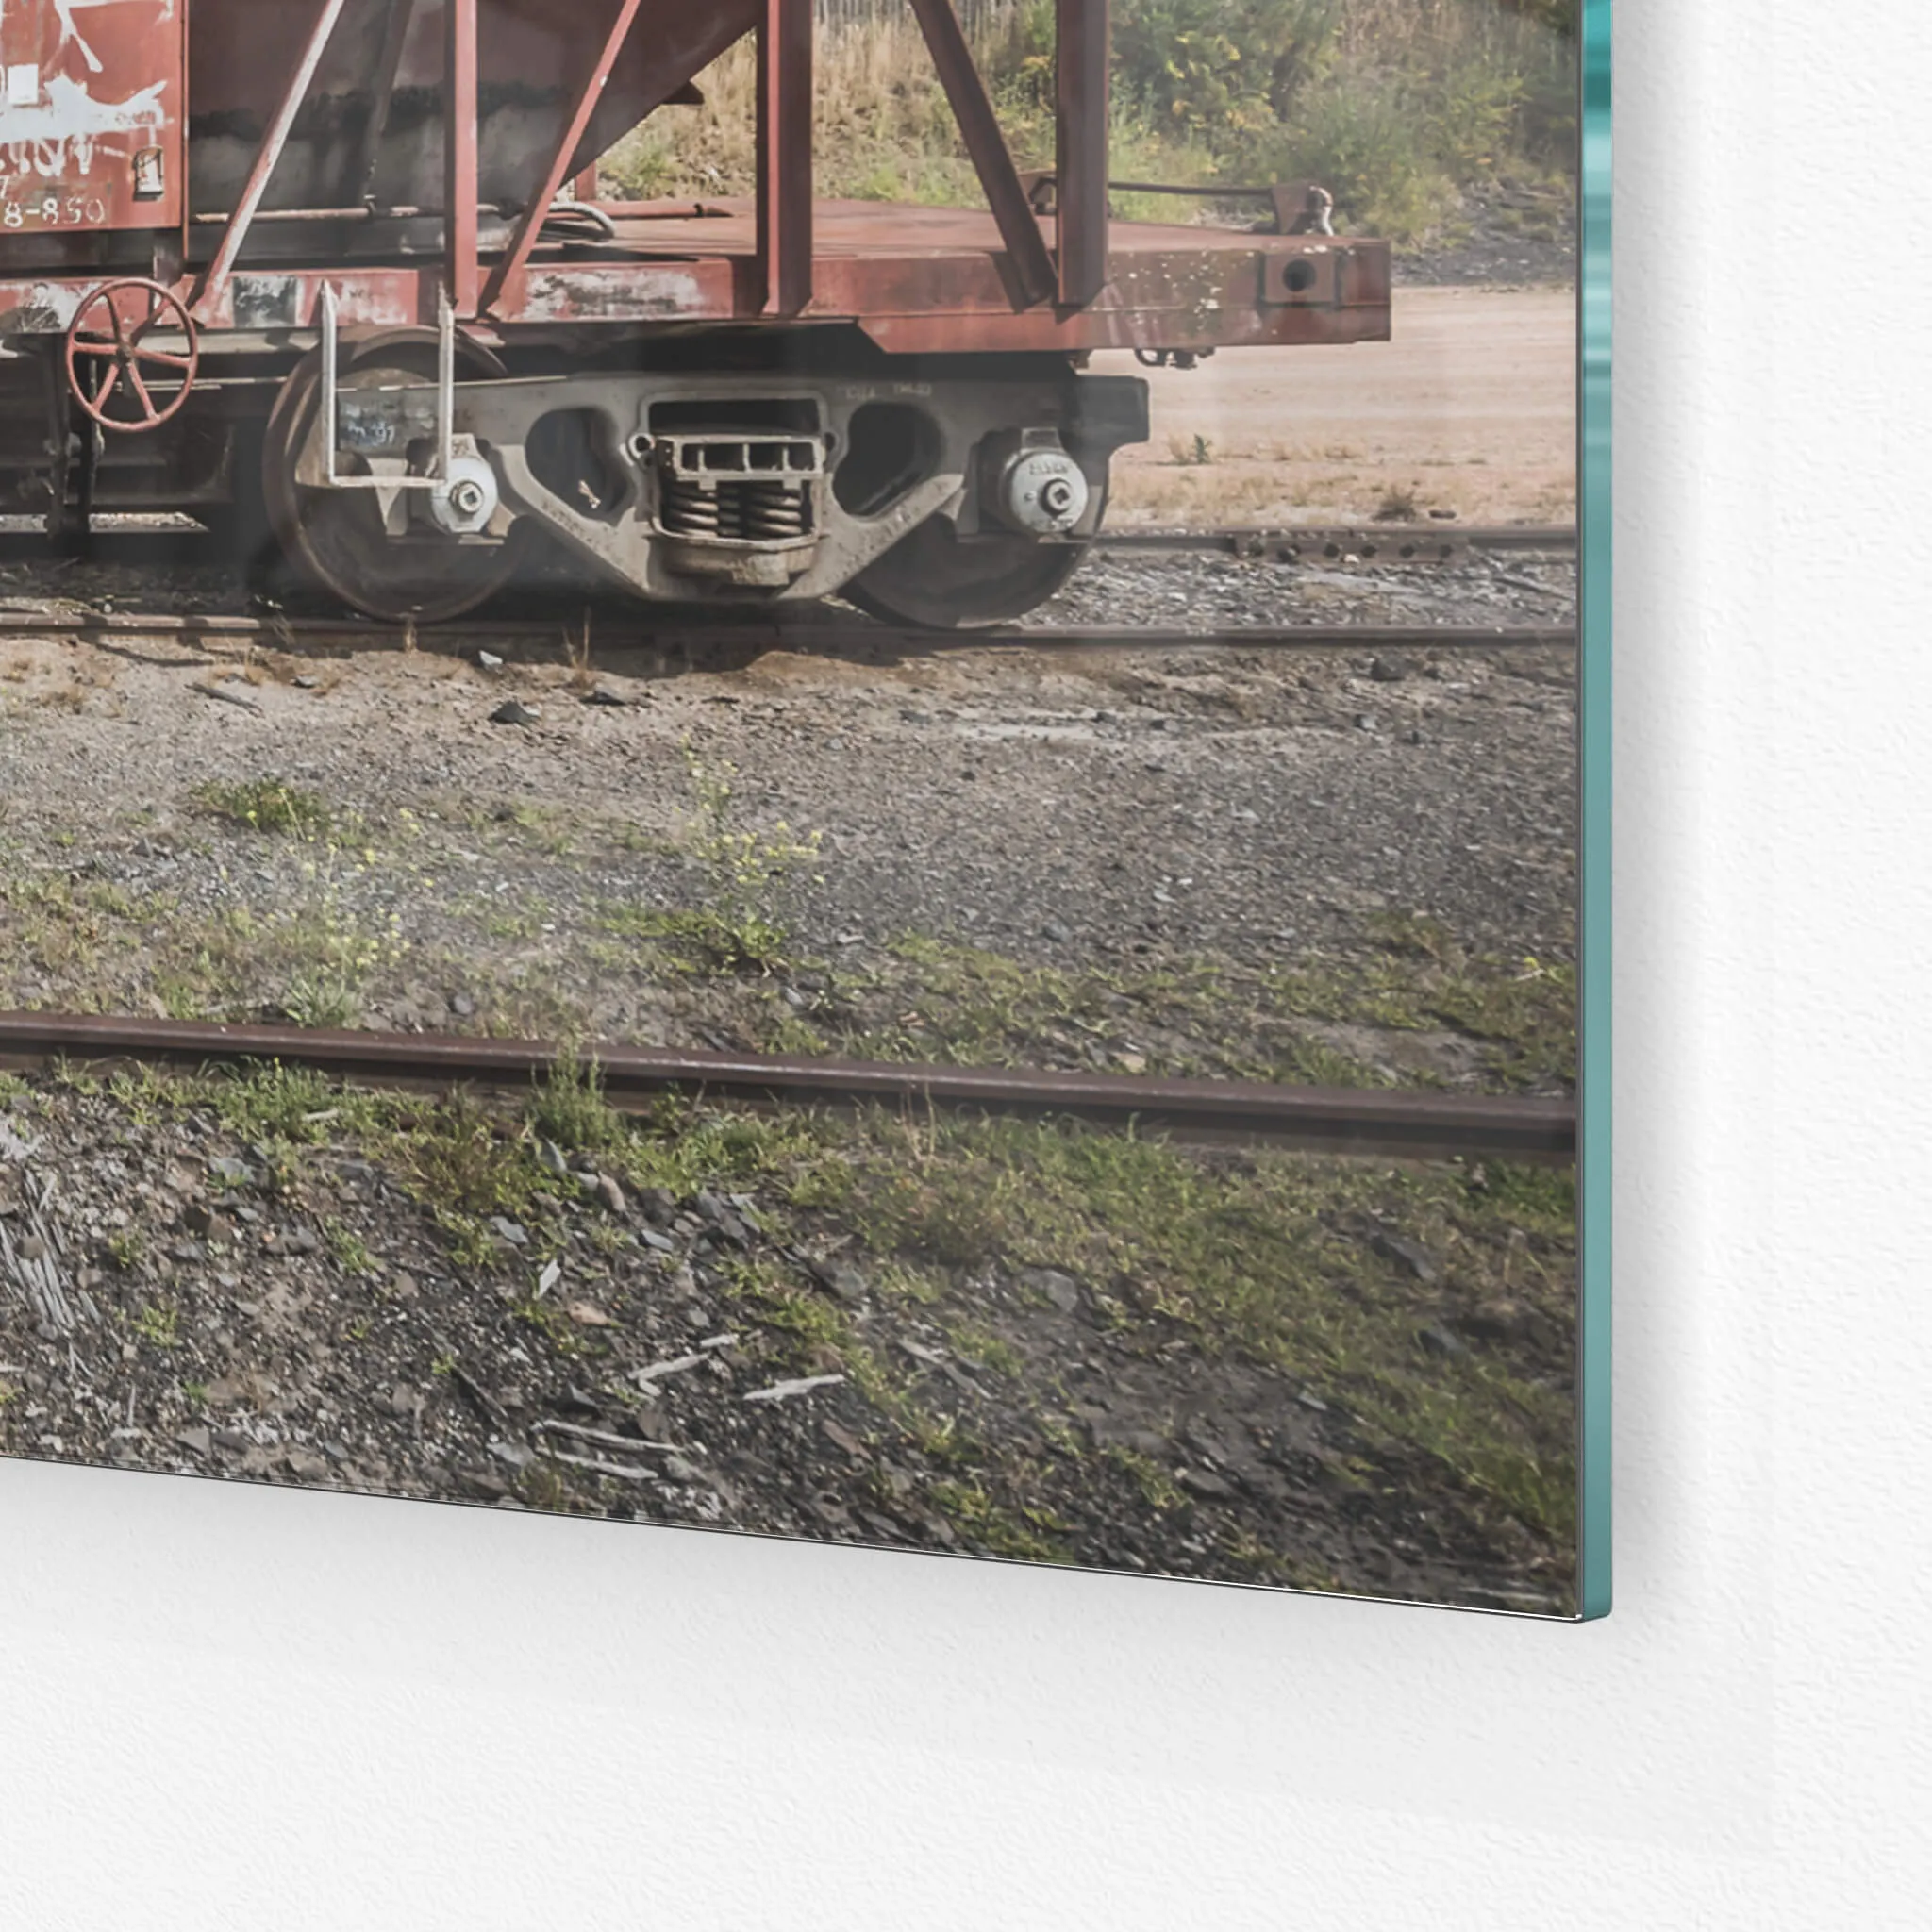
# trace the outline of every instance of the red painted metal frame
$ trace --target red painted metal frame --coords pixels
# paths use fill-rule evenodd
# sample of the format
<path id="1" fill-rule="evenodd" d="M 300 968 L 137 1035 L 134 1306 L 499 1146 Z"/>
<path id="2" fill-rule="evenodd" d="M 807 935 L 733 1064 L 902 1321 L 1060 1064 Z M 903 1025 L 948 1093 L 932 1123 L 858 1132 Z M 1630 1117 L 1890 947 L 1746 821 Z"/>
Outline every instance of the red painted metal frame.
<path id="1" fill-rule="evenodd" d="M 982 212 L 821 202 L 814 212 L 820 242 L 812 321 L 851 321 L 889 352 L 914 354 L 1079 352 L 1104 348 L 1188 349 L 1386 341 L 1391 330 L 1390 250 L 1386 242 L 1227 234 L 1185 227 L 1116 224 L 1108 300 L 1073 313 L 1045 304 L 1016 313 L 1011 299 L 1012 275 L 991 219 Z M 755 321 L 755 210 L 741 201 L 707 204 L 708 214 L 668 203 L 658 217 L 620 223 L 620 241 L 637 249 L 637 258 L 590 262 L 536 261 L 511 279 L 490 316 L 470 330 L 480 341 L 509 342 L 517 330 L 614 328 Z M 434 325 L 443 280 L 441 263 L 287 264 L 239 273 L 198 315 L 207 348 L 236 328 L 313 329 L 324 282 L 338 290 L 343 327 Z M 99 283 L 92 274 L 56 279 L 0 279 L 0 333 L 21 310 L 65 312 Z M 1321 262 L 1332 292 L 1318 300 L 1266 299 L 1264 290 L 1288 287 L 1288 259 L 1306 255 Z"/>
<path id="2" fill-rule="evenodd" d="M 621 0 L 618 9 L 539 190 L 525 211 L 509 247 L 491 274 L 479 305 L 488 311 L 509 278 L 526 264 L 541 232 L 544 219 L 561 188 L 640 9 L 642 0 Z"/>
<path id="3" fill-rule="evenodd" d="M 478 243 L 478 0 L 444 0 L 446 38 L 444 114 L 445 154 L 445 271 L 451 302 L 458 321 L 472 320 L 478 314 L 481 275 Z"/>
<path id="4" fill-rule="evenodd" d="M 1109 176 L 1110 0 L 1057 0 L 1057 89 L 1058 291 L 1062 307 L 1081 310 L 1096 301 L 1107 284 L 1109 254 Z"/>
<path id="5" fill-rule="evenodd" d="M 342 12 L 347 0 L 322 0 L 318 14 L 275 117 L 265 134 L 241 199 L 229 221 L 219 250 L 192 306 L 197 315 L 216 308 L 252 228 L 256 215 L 326 48 Z M 475 7 L 475 0 L 452 0 L 452 5 Z"/>
<path id="6" fill-rule="evenodd" d="M 1013 267 L 1015 308 L 1024 308 L 1050 300 L 1058 283 L 1053 262 L 951 0 L 912 0 L 912 7 Z"/>
<path id="7" fill-rule="evenodd" d="M 815 8 L 812 0 L 765 0 L 758 40 L 757 273 L 760 311 L 782 319 L 800 316 L 813 299 L 814 240 L 813 128 Z"/>

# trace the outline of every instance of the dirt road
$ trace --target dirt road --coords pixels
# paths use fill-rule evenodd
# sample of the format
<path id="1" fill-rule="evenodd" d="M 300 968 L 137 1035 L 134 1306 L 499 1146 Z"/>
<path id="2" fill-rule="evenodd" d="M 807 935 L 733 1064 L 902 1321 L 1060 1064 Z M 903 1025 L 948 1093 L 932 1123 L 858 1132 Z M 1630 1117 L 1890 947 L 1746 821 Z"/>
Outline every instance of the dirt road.
<path id="1" fill-rule="evenodd" d="M 1574 514 L 1574 297 L 1566 289 L 1398 288 L 1391 343 L 1226 353 L 1191 372 L 1153 372 L 1153 441 L 1124 452 L 1116 469 L 1114 523 L 1343 522 L 1373 517 L 1392 497 L 1413 496 L 1412 514 L 1453 508 L 1462 522 L 1564 522 Z M 1126 356 L 1096 358 L 1096 367 L 1129 374 L 1137 365 Z"/>

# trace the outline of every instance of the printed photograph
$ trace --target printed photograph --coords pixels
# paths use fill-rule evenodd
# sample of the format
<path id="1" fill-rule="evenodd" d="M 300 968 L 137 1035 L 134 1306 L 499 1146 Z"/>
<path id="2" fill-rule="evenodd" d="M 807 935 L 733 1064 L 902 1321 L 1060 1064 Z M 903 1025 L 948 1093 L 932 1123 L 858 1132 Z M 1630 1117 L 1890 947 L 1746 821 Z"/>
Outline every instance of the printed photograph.
<path id="1" fill-rule="evenodd" d="M 1577 1614 L 1578 0 L 4 0 L 0 24 L 0 1457 L 1557 1617 Z"/>

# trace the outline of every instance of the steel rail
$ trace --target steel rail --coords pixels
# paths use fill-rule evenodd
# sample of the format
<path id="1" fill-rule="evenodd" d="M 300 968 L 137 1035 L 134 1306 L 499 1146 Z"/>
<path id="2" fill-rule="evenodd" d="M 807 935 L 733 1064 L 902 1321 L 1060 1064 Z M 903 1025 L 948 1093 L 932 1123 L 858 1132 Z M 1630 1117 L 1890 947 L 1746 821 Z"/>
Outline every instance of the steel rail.
<path id="1" fill-rule="evenodd" d="M 1118 1128 L 1155 1128 L 1203 1139 L 1276 1141 L 1337 1152 L 1404 1157 L 1486 1154 L 1548 1162 L 1574 1158 L 1576 1112 L 1570 1099 L 1324 1089 L 1055 1072 L 883 1063 L 604 1045 L 592 1049 L 608 1098 L 622 1108 L 671 1093 L 738 1103 L 851 1108 L 872 1106 L 1040 1118 L 1064 1117 Z M 0 1064 L 21 1067 L 127 1062 L 178 1066 L 292 1063 L 340 1078 L 379 1085 L 526 1089 L 556 1068 L 558 1048 L 540 1042 L 435 1035 L 391 1034 L 14 1011 L 0 1014 Z"/>
<path id="2" fill-rule="evenodd" d="M 1095 552 L 1225 554 L 1241 559 L 1298 563 L 1349 560 L 1384 566 L 1430 566 L 1464 561 L 1471 553 L 1494 552 L 1574 556 L 1578 539 L 1574 525 L 1452 525 L 1426 524 L 1179 529 L 1104 528 L 1094 541 Z M 205 531 L 189 528 L 154 529 L 122 526 L 94 529 L 92 541 L 116 551 L 156 551 L 159 561 L 205 551 L 215 542 Z M 45 531 L 0 528 L 0 557 L 8 561 L 31 561 L 46 556 Z M 161 347 L 175 346 L 158 332 L 151 339 Z"/>
<path id="3" fill-rule="evenodd" d="M 1058 625 L 942 634 L 879 625 L 841 627 L 841 635 L 856 642 L 880 641 L 907 655 L 934 651 L 988 650 L 1068 652 L 1194 649 L 1330 652 L 1401 650 L 1511 650 L 1575 647 L 1578 636 L 1574 625 L 1450 625 L 1358 624 L 1336 625 L 1294 625 L 1275 626 L 1236 625 L 1211 630 L 1121 625 Z M 808 630 L 780 632 L 781 641 L 810 637 Z"/>
<path id="4" fill-rule="evenodd" d="M 627 613 L 605 614 L 598 642 L 607 649 L 886 651 L 908 657 L 981 651 L 1068 653 L 1198 649 L 1278 651 L 1492 650 L 1574 648 L 1577 636 L 1573 625 L 1235 625 L 1217 630 L 1124 625 L 1014 626 L 949 632 L 891 625 L 865 620 L 744 623 L 679 621 L 674 624 Z M 180 640 L 187 643 L 392 642 L 407 633 L 371 620 L 92 612 L 46 613 L 0 611 L 0 636 Z M 418 639 L 508 640 L 555 645 L 559 621 L 482 615 L 418 632 Z"/>
<path id="5" fill-rule="evenodd" d="M 1331 527 L 1225 528 L 1177 530 L 1103 529 L 1093 543 L 1096 551 L 1224 552 L 1241 558 L 1293 562 L 1350 558 L 1385 565 L 1427 565 L 1459 560 L 1470 552 L 1497 551 L 1574 555 L 1578 543 L 1574 525 L 1373 525 Z"/>

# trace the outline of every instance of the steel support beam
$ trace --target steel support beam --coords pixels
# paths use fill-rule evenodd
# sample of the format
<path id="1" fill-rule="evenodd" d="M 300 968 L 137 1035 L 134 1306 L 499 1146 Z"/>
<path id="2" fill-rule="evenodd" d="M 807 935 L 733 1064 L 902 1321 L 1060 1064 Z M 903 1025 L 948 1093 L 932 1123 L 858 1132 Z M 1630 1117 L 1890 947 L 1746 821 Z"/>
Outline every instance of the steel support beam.
<path id="1" fill-rule="evenodd" d="M 911 0 L 913 8 L 1012 265 L 1017 308 L 1030 308 L 1053 298 L 1058 284 L 1054 264 L 951 0 Z"/>
<path id="2" fill-rule="evenodd" d="M 274 119 L 265 133 L 250 175 L 193 306 L 196 313 L 210 312 L 218 303 L 250 233 L 254 220 L 325 50 L 343 11 L 345 0 L 324 0 Z"/>
<path id="3" fill-rule="evenodd" d="M 406 43 L 416 11 L 417 0 L 388 0 L 384 34 L 374 75 L 370 114 L 351 188 L 355 200 L 365 203 L 372 197 L 383 141 L 388 125 Z"/>
<path id="4" fill-rule="evenodd" d="M 1058 53 L 1057 57 L 1058 293 L 1062 308 L 1082 310 L 1097 299 L 1108 281 L 1109 242 L 1108 176 L 1109 165 L 1110 0 L 1057 0 Z"/>
<path id="5" fill-rule="evenodd" d="M 813 295 L 813 211 L 814 0 L 765 0 L 758 42 L 757 258 L 761 312 L 779 317 L 796 317 L 808 308 Z"/>
<path id="6" fill-rule="evenodd" d="M 539 239 L 545 217 L 562 187 L 638 14 L 642 0 L 622 0 L 537 194 L 524 212 L 510 246 L 493 271 L 483 294 L 481 308 L 487 310 L 501 293 L 508 281 L 526 264 Z"/>
<path id="7" fill-rule="evenodd" d="M 479 311 L 480 268 L 478 250 L 478 0 L 445 0 L 446 47 L 444 113 L 445 155 L 445 278 L 451 303 L 458 321 L 474 320 Z"/>

